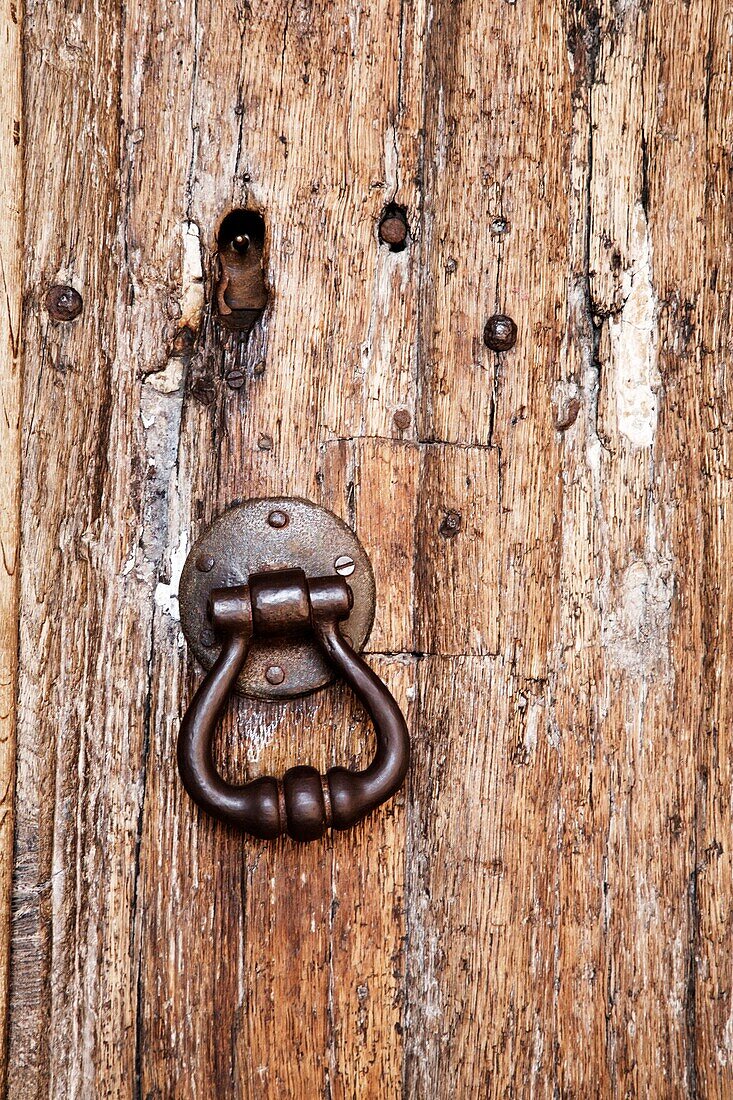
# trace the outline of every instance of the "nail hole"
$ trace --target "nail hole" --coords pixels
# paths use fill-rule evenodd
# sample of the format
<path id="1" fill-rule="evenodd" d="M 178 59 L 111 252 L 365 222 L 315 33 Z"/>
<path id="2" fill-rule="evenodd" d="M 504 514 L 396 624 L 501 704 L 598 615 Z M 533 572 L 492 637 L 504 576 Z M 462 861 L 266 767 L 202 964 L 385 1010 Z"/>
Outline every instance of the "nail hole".
<path id="1" fill-rule="evenodd" d="M 444 516 L 440 525 L 439 530 L 440 535 L 445 538 L 453 538 L 458 535 L 462 528 L 462 516 L 460 512 L 453 510 L 449 510 Z"/>

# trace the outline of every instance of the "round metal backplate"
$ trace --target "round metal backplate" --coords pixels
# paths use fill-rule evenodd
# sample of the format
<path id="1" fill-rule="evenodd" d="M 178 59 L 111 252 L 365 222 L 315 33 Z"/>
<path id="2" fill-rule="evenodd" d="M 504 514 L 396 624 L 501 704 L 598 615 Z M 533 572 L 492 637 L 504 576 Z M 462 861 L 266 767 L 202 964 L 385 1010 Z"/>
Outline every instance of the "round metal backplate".
<path id="1" fill-rule="evenodd" d="M 309 578 L 342 574 L 352 589 L 355 601 L 349 618 L 342 625 L 342 632 L 358 652 L 363 649 L 371 629 L 375 611 L 375 583 L 370 561 L 353 531 L 332 512 L 297 497 L 247 500 L 221 515 L 204 531 L 191 550 L 182 571 L 179 594 L 181 624 L 186 640 L 202 666 L 208 671 L 219 654 L 220 645 L 213 633 L 207 609 L 211 589 L 247 584 L 250 574 L 288 568 L 301 568 Z M 336 676 L 313 640 L 253 642 L 237 686 L 238 693 L 260 699 L 279 700 L 307 694 L 333 681 Z"/>

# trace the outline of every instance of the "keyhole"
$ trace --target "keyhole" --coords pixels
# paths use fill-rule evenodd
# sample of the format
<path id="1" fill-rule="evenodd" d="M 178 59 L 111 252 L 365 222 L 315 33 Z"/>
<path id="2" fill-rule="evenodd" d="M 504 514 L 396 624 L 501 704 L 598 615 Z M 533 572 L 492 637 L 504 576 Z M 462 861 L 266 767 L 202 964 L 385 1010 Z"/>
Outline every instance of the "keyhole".
<path id="1" fill-rule="evenodd" d="M 247 335 L 259 319 L 267 305 L 269 295 L 264 272 L 265 224 L 262 213 L 254 210 L 234 209 L 223 218 L 217 236 L 219 267 L 216 290 L 216 302 L 219 319 L 226 328 Z"/>
<path id="2" fill-rule="evenodd" d="M 260 211 L 241 209 L 231 210 L 222 220 L 217 236 L 217 242 L 220 253 L 230 249 L 241 255 L 247 253 L 250 249 L 263 251 L 265 236 L 265 221 Z"/>

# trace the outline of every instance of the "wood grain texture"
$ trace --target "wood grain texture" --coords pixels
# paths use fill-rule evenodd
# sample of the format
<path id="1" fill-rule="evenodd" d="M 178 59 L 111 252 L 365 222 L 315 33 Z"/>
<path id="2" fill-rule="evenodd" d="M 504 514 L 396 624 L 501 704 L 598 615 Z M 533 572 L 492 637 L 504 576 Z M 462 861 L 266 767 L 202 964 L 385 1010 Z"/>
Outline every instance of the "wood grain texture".
<path id="1" fill-rule="evenodd" d="M 20 531 L 22 346 L 21 341 L 22 277 L 22 87 L 21 8 L 5 0 L 0 5 L 0 69 L 3 73 L 3 100 L 0 112 L 0 219 L 4 228 L 0 242 L 0 424 L 0 652 L 0 1052 L 0 1094 L 6 1090 L 6 1066 L 5 1054 L 8 1032 L 9 964 L 13 862 L 16 705 L 18 678 L 19 541 Z"/>
<path id="2" fill-rule="evenodd" d="M 337 4 L 138 0 L 85 5 L 30 0 L 25 17 L 23 140 L 3 155 L 3 197 L 13 223 L 1 249 L 6 283 L 20 289 L 16 176 L 24 156 L 25 377 L 16 836 L 7 1094 L 12 1098 L 168 1098 L 729 1097 L 733 1090 L 730 636 L 733 217 L 730 183 L 733 6 L 729 0 L 624 0 Z M 406 710 L 414 742 L 407 788 L 357 829 L 308 846 L 254 843 L 198 814 L 176 778 L 175 747 L 180 715 L 201 674 L 187 656 L 178 624 L 177 583 L 188 548 L 206 524 L 233 500 L 272 493 L 302 495 L 328 506 L 357 529 L 375 567 L 379 604 L 367 656 Z M 234 701 L 218 735 L 217 759 L 232 782 L 299 763 L 359 765 L 373 741 L 359 706 L 338 686 L 285 707 Z M 220 330 L 213 313 L 217 225 L 230 209 L 247 204 L 263 211 L 269 307 L 246 344 Z M 0 317 L 5 411 L 17 400 L 18 295 Z M 85 309 L 71 325 L 51 321 L 42 302 L 51 284 L 77 286 Z M 517 347 L 498 356 L 482 345 L 484 321 L 499 310 L 516 319 Z M 401 253 L 380 244 L 376 228 L 386 203 L 405 207 L 410 237 Z M 3 659 L 12 679 L 12 602 L 3 602 Z M 4 561 L 18 533 L 4 510 Z M 11 8 L 3 49 L 18 59 Z"/>

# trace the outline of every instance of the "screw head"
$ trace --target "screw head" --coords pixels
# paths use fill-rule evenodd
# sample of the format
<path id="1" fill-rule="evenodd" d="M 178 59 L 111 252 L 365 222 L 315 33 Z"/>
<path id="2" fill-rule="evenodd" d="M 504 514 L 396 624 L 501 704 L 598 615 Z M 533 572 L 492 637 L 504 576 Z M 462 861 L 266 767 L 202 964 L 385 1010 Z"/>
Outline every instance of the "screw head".
<path id="1" fill-rule="evenodd" d="M 50 288 L 46 296 L 45 302 L 47 310 L 53 320 L 65 322 L 72 321 L 82 313 L 83 299 L 79 292 L 71 286 L 63 285 L 55 285 Z"/>
<path id="2" fill-rule="evenodd" d="M 242 388 L 245 382 L 245 373 L 240 369 L 232 369 L 225 376 L 225 380 L 228 387 L 236 390 Z"/>
<path id="3" fill-rule="evenodd" d="M 347 555 L 341 555 L 335 560 L 334 565 L 335 572 L 341 576 L 349 576 L 353 574 L 355 569 L 355 564 L 352 558 Z"/>
<path id="4" fill-rule="evenodd" d="M 215 563 L 215 559 L 210 555 L 202 552 L 196 559 L 196 568 L 201 572 L 210 572 Z"/>
<path id="5" fill-rule="evenodd" d="M 515 345 L 517 337 L 517 326 L 511 317 L 503 314 L 495 314 L 487 321 L 484 331 L 484 342 L 489 349 L 499 352 L 510 350 Z"/>
<path id="6" fill-rule="evenodd" d="M 200 641 L 202 645 L 208 648 L 213 646 L 216 640 L 213 631 L 208 628 L 204 628 L 200 635 Z"/>
<path id="7" fill-rule="evenodd" d="M 283 670 L 280 666 L 275 665 L 268 667 L 265 673 L 266 680 L 272 685 L 279 685 L 284 681 L 285 675 Z"/>
<path id="8" fill-rule="evenodd" d="M 278 510 L 272 510 L 267 517 L 267 522 L 272 528 L 279 529 L 284 528 L 289 523 L 289 516 L 284 511 Z"/>

